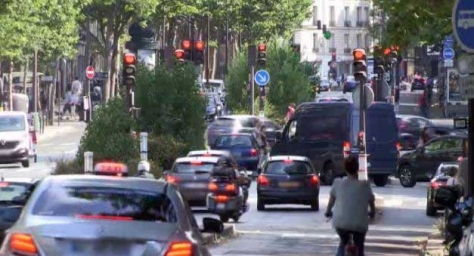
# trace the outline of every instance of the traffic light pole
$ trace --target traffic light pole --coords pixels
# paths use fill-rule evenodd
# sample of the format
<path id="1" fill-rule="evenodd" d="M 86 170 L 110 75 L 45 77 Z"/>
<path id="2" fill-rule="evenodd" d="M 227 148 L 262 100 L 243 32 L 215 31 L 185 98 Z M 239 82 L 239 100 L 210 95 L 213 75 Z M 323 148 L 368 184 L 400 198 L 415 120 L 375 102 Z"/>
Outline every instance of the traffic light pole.
<path id="1" fill-rule="evenodd" d="M 255 81 L 254 83 L 255 75 L 255 65 L 252 65 L 251 68 L 250 84 L 251 90 L 251 106 L 250 114 L 252 115 L 256 114 L 254 113 L 255 95 Z"/>
<path id="2" fill-rule="evenodd" d="M 359 106 L 360 113 L 359 124 L 360 130 L 359 135 L 362 134 L 362 140 L 358 140 L 359 145 L 359 174 L 358 176 L 359 180 L 368 180 L 368 171 L 367 160 L 368 156 L 366 153 L 366 130 L 365 126 L 366 122 L 365 114 L 366 110 L 366 90 L 365 86 L 366 80 L 364 79 L 359 79 L 360 89 L 360 108 Z"/>

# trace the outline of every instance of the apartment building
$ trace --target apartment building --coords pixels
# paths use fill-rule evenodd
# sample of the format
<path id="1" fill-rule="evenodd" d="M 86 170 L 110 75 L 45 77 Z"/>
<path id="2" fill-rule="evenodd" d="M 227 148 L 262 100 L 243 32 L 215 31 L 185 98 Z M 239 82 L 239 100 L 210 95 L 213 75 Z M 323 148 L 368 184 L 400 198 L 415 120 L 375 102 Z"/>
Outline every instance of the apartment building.
<path id="1" fill-rule="evenodd" d="M 320 62 L 320 73 L 321 77 L 328 77 L 330 70 L 328 63 L 335 55 L 336 63 L 331 70 L 332 73 L 336 72 L 338 77 L 343 73 L 346 77 L 352 73 L 352 50 L 356 48 L 364 48 L 368 51 L 373 43 L 369 32 L 371 4 L 371 0 L 313 0 L 312 10 L 312 14 L 311 18 L 304 22 L 301 27 L 294 33 L 294 44 L 300 45 L 302 61 Z M 320 19 L 321 25 L 326 25 L 328 31 L 332 33 L 332 37 L 328 40 L 324 38 L 322 30 L 318 30 L 317 23 Z"/>

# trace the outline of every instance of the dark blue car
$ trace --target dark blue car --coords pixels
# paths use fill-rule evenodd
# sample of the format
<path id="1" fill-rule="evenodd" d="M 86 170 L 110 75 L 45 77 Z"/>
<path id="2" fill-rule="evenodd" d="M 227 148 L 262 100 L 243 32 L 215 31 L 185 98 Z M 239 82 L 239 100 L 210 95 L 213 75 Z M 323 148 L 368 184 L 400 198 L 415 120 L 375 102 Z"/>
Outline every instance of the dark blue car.
<path id="1" fill-rule="evenodd" d="M 257 174 L 257 170 L 265 156 L 266 149 L 258 144 L 256 137 L 251 134 L 243 133 L 234 133 L 232 134 L 224 134 L 218 135 L 216 139 L 212 145 L 210 145 L 211 149 L 218 150 L 225 150 L 230 151 L 232 155 L 236 160 L 239 166 L 239 169 L 242 170 L 251 171 L 253 176 Z"/>

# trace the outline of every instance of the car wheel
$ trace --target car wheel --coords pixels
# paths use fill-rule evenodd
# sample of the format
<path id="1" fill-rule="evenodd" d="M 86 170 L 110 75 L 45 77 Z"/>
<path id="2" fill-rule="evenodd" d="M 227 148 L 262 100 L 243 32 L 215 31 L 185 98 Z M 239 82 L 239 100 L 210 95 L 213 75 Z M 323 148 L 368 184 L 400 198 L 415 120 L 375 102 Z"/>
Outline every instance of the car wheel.
<path id="1" fill-rule="evenodd" d="M 319 211 L 319 199 L 317 199 L 311 202 L 311 210 L 314 211 Z"/>
<path id="2" fill-rule="evenodd" d="M 399 169 L 399 179 L 402 186 L 405 187 L 410 188 L 415 186 L 417 182 L 414 174 L 412 168 L 408 165 L 402 165 Z"/>
<path id="3" fill-rule="evenodd" d="M 374 183 L 377 187 L 384 187 L 388 184 L 388 180 L 389 180 L 388 176 L 384 175 L 377 175 L 373 177 Z"/>
<path id="4" fill-rule="evenodd" d="M 228 222 L 229 221 L 229 217 L 226 215 L 221 215 L 219 216 L 222 223 L 223 222 Z"/>
<path id="5" fill-rule="evenodd" d="M 259 198 L 257 198 L 257 210 L 260 211 L 264 211 L 265 209 L 265 205 L 263 200 Z"/>
<path id="6" fill-rule="evenodd" d="M 236 215 L 232 218 L 235 223 L 238 223 L 239 221 L 240 215 Z"/>
<path id="7" fill-rule="evenodd" d="M 323 183 L 326 185 L 332 185 L 332 184 L 334 180 L 334 167 L 332 163 L 326 163 L 323 168 L 322 177 Z"/>
<path id="8" fill-rule="evenodd" d="M 22 166 L 22 167 L 27 168 L 30 166 L 30 160 L 28 159 L 26 160 L 21 162 Z"/>
<path id="9" fill-rule="evenodd" d="M 437 211 L 435 207 L 434 207 L 432 202 L 427 202 L 426 211 L 426 215 L 430 217 L 435 217 L 437 215 Z"/>

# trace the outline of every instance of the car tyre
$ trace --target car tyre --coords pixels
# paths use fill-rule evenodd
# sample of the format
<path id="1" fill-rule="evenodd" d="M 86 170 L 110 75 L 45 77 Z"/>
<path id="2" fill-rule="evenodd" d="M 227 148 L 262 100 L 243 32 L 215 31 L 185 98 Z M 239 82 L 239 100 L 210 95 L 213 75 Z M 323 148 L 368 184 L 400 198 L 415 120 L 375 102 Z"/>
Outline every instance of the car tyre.
<path id="1" fill-rule="evenodd" d="M 433 205 L 433 203 L 427 202 L 426 211 L 426 215 L 430 217 L 435 217 L 437 214 L 437 210 Z"/>
<path id="2" fill-rule="evenodd" d="M 411 167 L 411 166 L 406 164 L 399 167 L 399 172 L 398 170 L 399 178 L 400 182 L 403 187 L 410 188 L 415 186 L 417 182 L 416 178 Z"/>
<path id="3" fill-rule="evenodd" d="M 334 180 L 334 165 L 331 163 L 326 163 L 323 168 L 322 176 L 322 180 L 324 185 L 332 185 Z"/>
<path id="4" fill-rule="evenodd" d="M 225 223 L 229 221 L 229 217 L 226 215 L 221 215 L 219 216 L 222 223 L 223 221 Z"/>
<path id="5" fill-rule="evenodd" d="M 240 222 L 239 221 L 240 215 L 236 214 L 233 218 L 232 216 L 233 221 L 236 223 Z"/>
<path id="6" fill-rule="evenodd" d="M 387 175 L 377 175 L 373 177 L 374 184 L 378 187 L 384 187 L 388 184 L 389 178 Z"/>
<path id="7" fill-rule="evenodd" d="M 317 199 L 311 202 L 311 210 L 314 211 L 319 211 L 319 199 Z"/>
<path id="8" fill-rule="evenodd" d="M 263 200 L 259 198 L 257 198 L 257 211 L 264 211 L 265 209 L 265 205 Z"/>
<path id="9" fill-rule="evenodd" d="M 26 160 L 21 162 L 22 166 L 22 167 L 27 168 L 31 167 L 30 166 L 30 160 L 28 159 Z"/>

